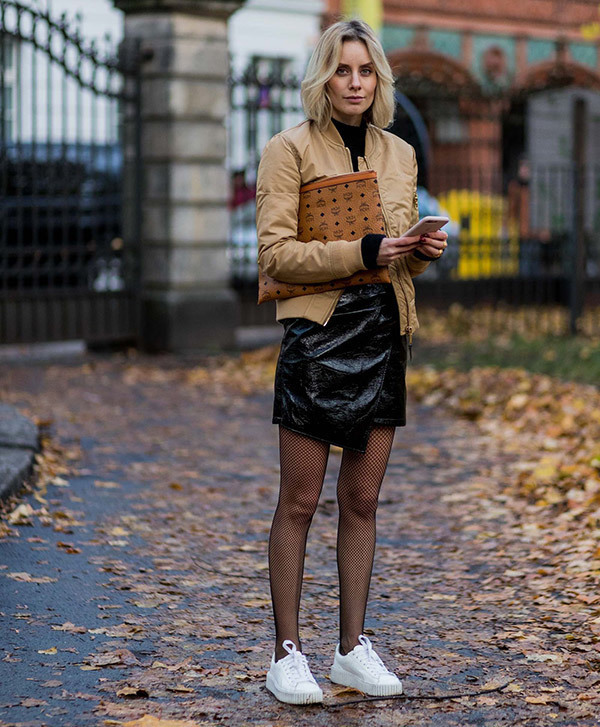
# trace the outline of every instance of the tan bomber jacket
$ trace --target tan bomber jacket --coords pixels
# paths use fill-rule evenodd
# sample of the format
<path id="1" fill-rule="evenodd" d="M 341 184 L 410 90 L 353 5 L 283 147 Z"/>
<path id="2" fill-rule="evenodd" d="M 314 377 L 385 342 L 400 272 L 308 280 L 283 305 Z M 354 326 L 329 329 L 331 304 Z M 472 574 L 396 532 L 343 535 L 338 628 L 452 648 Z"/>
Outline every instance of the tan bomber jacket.
<path id="1" fill-rule="evenodd" d="M 361 239 L 332 241 L 324 244 L 318 240 L 303 242 L 296 239 L 300 186 L 332 175 L 353 172 L 351 155 L 331 120 L 325 131 L 320 131 L 315 122 L 307 120 L 274 136 L 264 148 L 258 169 L 256 207 L 258 246 L 258 264 L 267 275 L 287 283 L 323 282 L 348 276 L 365 268 L 361 252 Z M 365 144 L 365 155 L 359 159 L 359 170 L 373 169 L 377 172 L 387 237 L 398 237 L 418 220 L 417 177 L 416 157 L 413 147 L 398 137 L 368 123 Z M 429 263 L 411 254 L 398 259 L 388 266 L 399 309 L 401 332 L 410 338 L 418 327 L 412 278 L 425 270 Z M 316 294 L 278 300 L 276 318 L 303 317 L 326 326 L 343 291 L 333 290 Z"/>

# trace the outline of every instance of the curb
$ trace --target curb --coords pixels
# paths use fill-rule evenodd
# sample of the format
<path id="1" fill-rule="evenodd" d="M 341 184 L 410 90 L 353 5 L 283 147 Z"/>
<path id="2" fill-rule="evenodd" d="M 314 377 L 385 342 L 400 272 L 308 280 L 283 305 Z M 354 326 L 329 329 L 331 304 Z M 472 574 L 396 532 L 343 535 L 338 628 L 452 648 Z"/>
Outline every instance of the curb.
<path id="1" fill-rule="evenodd" d="M 35 453 L 39 450 L 39 436 L 37 426 L 13 407 L 6 404 L 0 404 L 0 501 L 6 500 L 9 496 L 17 492 L 31 472 Z"/>

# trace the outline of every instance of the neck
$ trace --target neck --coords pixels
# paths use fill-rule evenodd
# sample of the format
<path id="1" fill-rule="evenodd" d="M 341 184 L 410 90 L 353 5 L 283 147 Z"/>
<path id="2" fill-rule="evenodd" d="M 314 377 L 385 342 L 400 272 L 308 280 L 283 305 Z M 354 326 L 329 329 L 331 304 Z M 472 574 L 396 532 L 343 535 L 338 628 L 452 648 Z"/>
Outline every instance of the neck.
<path id="1" fill-rule="evenodd" d="M 334 109 L 332 113 L 332 118 L 335 120 L 348 125 L 357 127 L 361 126 L 362 122 L 362 114 L 358 115 L 348 115 L 341 113 Z"/>

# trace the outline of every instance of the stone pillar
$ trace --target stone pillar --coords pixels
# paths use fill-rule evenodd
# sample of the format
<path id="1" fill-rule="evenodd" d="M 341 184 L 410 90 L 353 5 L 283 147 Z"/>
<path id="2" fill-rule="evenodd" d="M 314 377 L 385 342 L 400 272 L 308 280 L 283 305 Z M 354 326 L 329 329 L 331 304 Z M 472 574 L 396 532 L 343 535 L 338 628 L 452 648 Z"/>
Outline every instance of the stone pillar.
<path id="1" fill-rule="evenodd" d="M 125 12 L 125 44 L 139 41 L 143 60 L 141 76 L 142 163 L 141 282 L 141 345 L 148 351 L 185 351 L 219 349 L 232 346 L 238 315 L 237 295 L 230 289 L 226 249 L 229 231 L 228 197 L 229 189 L 226 167 L 226 117 L 228 110 L 228 77 L 227 19 L 246 0 L 113 0 L 115 6 Z"/>

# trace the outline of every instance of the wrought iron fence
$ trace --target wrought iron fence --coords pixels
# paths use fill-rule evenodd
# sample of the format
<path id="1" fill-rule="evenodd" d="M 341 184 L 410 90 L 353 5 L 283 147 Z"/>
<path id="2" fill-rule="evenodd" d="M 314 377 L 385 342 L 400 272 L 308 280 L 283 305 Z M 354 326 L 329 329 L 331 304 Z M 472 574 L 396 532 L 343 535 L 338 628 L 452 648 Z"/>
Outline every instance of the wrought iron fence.
<path id="1" fill-rule="evenodd" d="M 139 176 L 139 143 L 133 140 L 131 154 L 123 156 L 122 135 L 125 122 L 140 134 L 136 52 L 119 58 L 108 37 L 102 53 L 95 42 L 87 43 L 76 26 L 64 15 L 56 21 L 47 13 L 13 0 L 0 0 L 0 163 L 0 343 L 10 343 L 84 338 L 89 344 L 135 338 L 138 328 L 137 302 L 139 213 L 134 213 L 129 236 L 123 234 L 123 181 L 126 175 Z"/>
<path id="2" fill-rule="evenodd" d="M 568 154 L 543 137 L 549 115 L 562 112 L 544 97 L 545 89 L 537 89 L 531 101 L 508 98 L 495 91 L 486 95 L 474 88 L 450 89 L 407 76 L 398 79 L 396 119 L 390 130 L 414 145 L 419 163 L 419 204 L 421 216 L 445 212 L 449 217 L 450 245 L 445 255 L 416 280 L 420 302 L 446 307 L 455 301 L 469 306 L 480 304 L 563 308 L 571 332 L 581 328 L 583 312 L 587 311 L 586 331 L 600 331 L 600 295 L 600 165 L 595 163 L 584 131 L 578 89 L 570 89 L 564 102 L 570 116 L 566 122 Z M 252 67 L 241 77 L 231 79 L 231 128 L 232 230 L 229 249 L 232 285 L 240 291 L 243 321 L 249 324 L 274 321 L 273 312 L 255 304 L 256 281 L 255 178 L 261 149 L 272 134 L 302 120 L 299 79 L 287 77 L 280 64 L 265 68 Z M 585 89 L 591 107 L 600 97 Z"/>

